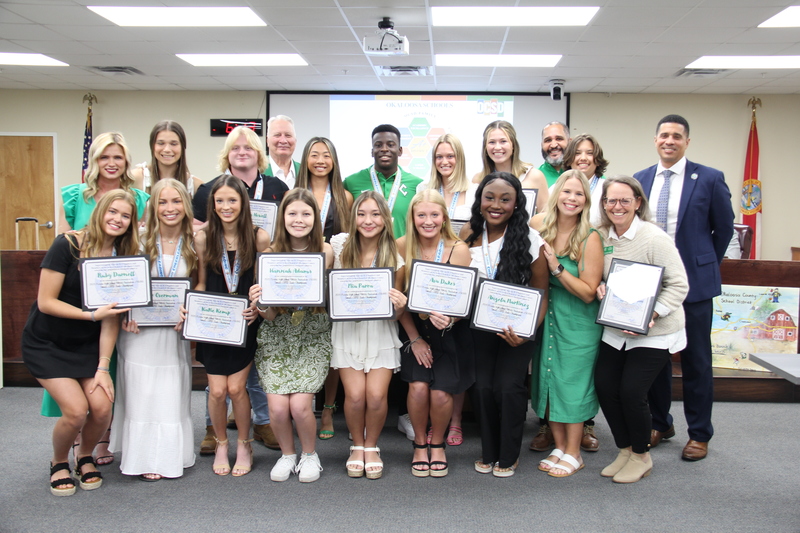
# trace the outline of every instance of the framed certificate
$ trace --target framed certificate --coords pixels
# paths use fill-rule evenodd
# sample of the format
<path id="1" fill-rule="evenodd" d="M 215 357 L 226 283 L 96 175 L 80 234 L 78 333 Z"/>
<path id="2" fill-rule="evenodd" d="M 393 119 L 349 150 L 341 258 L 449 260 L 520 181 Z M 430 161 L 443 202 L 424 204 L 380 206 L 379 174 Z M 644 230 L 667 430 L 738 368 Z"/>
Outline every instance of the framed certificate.
<path id="1" fill-rule="evenodd" d="M 325 257 L 323 253 L 262 253 L 257 255 L 258 273 L 258 282 L 262 288 L 262 293 L 258 303 L 263 305 L 282 306 L 323 306 L 325 301 L 324 281 L 325 277 Z"/>
<path id="2" fill-rule="evenodd" d="M 151 279 L 153 301 L 152 306 L 131 309 L 128 314 L 128 320 L 136 321 L 139 327 L 160 326 L 166 326 L 173 327 L 181 321 L 180 314 L 180 308 L 185 299 L 185 293 L 191 289 L 191 278 L 172 278 L 168 277 L 160 278 Z"/>
<path id="3" fill-rule="evenodd" d="M 528 213 L 528 218 L 529 218 L 536 214 L 536 205 L 538 197 L 538 189 L 522 189 L 523 194 L 526 199 L 526 209 Z"/>
<path id="4" fill-rule="evenodd" d="M 460 232 L 464 225 L 468 225 L 469 224 L 469 220 L 456 219 L 451 219 L 451 223 L 452 227 L 454 233 L 458 236 Z"/>
<path id="5" fill-rule="evenodd" d="M 117 303 L 119 308 L 146 307 L 152 305 L 150 266 L 149 256 L 144 255 L 131 256 L 88 258 L 81 258 L 79 264 L 81 276 L 82 306 L 83 310 L 94 310 L 110 303 Z"/>
<path id="6" fill-rule="evenodd" d="M 606 293 L 601 302 L 596 323 L 644 335 L 648 333 L 653 311 L 657 297 L 660 291 L 664 268 L 659 266 L 635 262 L 614 258 L 610 266 L 608 278 L 606 282 Z"/>
<path id="7" fill-rule="evenodd" d="M 519 337 L 531 339 L 535 337 L 541 301 L 544 293 L 540 289 L 487 279 L 480 279 L 475 299 L 475 307 L 470 324 L 472 328 L 481 330 L 499 332 L 510 326 Z"/>
<path id="8" fill-rule="evenodd" d="M 366 268 L 362 269 L 340 269 L 328 271 L 328 288 L 329 318 L 333 321 L 390 320 L 395 318 L 395 310 L 389 295 L 389 290 L 394 287 L 394 271 L 390 268 Z"/>
<path id="9" fill-rule="evenodd" d="M 254 225 L 263 229 L 267 232 L 271 239 L 274 238 L 274 232 L 279 204 L 273 201 L 259 200 L 250 199 L 250 203 L 252 220 Z"/>
<path id="10" fill-rule="evenodd" d="M 183 328 L 183 338 L 190 341 L 237 346 L 244 346 L 246 342 L 247 323 L 242 313 L 249 307 L 249 299 L 245 296 L 233 295 L 195 291 L 186 291 L 185 307 L 188 315 Z"/>
<path id="11" fill-rule="evenodd" d="M 453 317 L 464 318 L 469 316 L 471 308 L 478 272 L 476 268 L 457 266 L 414 259 L 411 263 L 409 283 L 408 302 L 407 306 L 410 311 L 425 314 L 434 311 Z"/>

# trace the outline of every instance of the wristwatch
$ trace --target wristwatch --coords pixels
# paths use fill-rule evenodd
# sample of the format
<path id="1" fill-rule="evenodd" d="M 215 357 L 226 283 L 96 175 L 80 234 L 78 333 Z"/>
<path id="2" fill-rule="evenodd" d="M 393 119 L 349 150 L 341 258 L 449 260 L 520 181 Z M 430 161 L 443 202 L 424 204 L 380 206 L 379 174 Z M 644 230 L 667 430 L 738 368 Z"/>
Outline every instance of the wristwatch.
<path id="1" fill-rule="evenodd" d="M 564 270 L 564 268 L 563 264 L 559 264 L 557 268 L 555 270 L 551 271 L 551 274 L 555 277 L 559 277 Z"/>

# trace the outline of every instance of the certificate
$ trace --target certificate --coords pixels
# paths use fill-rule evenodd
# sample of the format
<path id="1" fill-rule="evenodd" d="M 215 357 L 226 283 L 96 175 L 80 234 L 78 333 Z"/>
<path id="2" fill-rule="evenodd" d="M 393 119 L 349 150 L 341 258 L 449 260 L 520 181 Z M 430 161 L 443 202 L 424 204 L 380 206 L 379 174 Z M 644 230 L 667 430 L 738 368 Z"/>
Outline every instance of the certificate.
<path id="1" fill-rule="evenodd" d="M 455 219 L 451 219 L 451 224 L 453 231 L 454 232 L 456 236 L 458 236 L 463 226 L 469 224 L 469 220 Z"/>
<path id="2" fill-rule="evenodd" d="M 245 346 L 246 340 L 247 322 L 242 314 L 249 306 L 248 298 L 243 296 L 194 291 L 187 291 L 185 305 L 187 316 L 183 329 L 183 338 L 187 340 L 215 344 L 219 344 L 235 346 Z"/>
<path id="3" fill-rule="evenodd" d="M 323 306 L 325 301 L 324 281 L 325 263 L 325 257 L 323 253 L 262 253 L 257 256 L 258 271 L 258 282 L 261 286 L 262 292 L 259 303 L 263 305 L 282 306 Z"/>
<path id="4" fill-rule="evenodd" d="M 482 279 L 479 283 L 475 299 L 476 303 L 470 326 L 475 329 L 498 332 L 502 332 L 503 328 L 511 327 L 518 337 L 534 339 L 536 331 L 541 300 L 544 292 L 535 288 L 487 279 Z"/>
<path id="5" fill-rule="evenodd" d="M 272 201 L 252 200 L 251 198 L 250 202 L 252 221 L 254 225 L 263 229 L 267 232 L 271 239 L 274 238 L 274 229 L 276 222 L 279 204 Z"/>
<path id="6" fill-rule="evenodd" d="M 86 258 L 80 259 L 82 306 L 83 310 L 94 310 L 111 303 L 117 303 L 119 308 L 145 307 L 152 305 L 149 256 L 143 255 L 134 256 L 119 256 L 96 258 Z"/>
<path id="7" fill-rule="evenodd" d="M 660 288 L 664 267 L 614 258 L 611 264 L 608 277 L 606 281 L 606 293 L 601 302 L 596 323 L 644 335 L 648 333 L 653 311 Z"/>
<path id="8" fill-rule="evenodd" d="M 185 294 L 191 287 L 191 278 L 175 278 L 165 277 L 163 278 L 152 278 L 151 282 L 153 302 L 152 306 L 132 309 L 128 314 L 128 320 L 136 321 L 139 327 L 154 326 L 174 326 L 180 322 L 180 308 L 185 299 Z"/>
<path id="9" fill-rule="evenodd" d="M 389 291 L 394 285 L 394 271 L 390 268 L 366 268 L 364 269 L 345 269 L 329 270 L 328 275 L 328 286 L 329 318 L 333 321 L 389 320 L 395 318 L 395 310 L 389 295 Z"/>
<path id="10" fill-rule="evenodd" d="M 478 270 L 474 268 L 450 265 L 435 262 L 423 261 L 415 259 L 411 263 L 409 283 L 408 302 L 407 306 L 410 311 L 425 314 L 435 311 L 448 316 L 462 318 L 469 316 L 476 282 L 478 278 Z"/>
<path id="11" fill-rule="evenodd" d="M 536 214 L 536 205 L 538 197 L 538 189 L 522 189 L 523 194 L 526 200 L 526 209 L 528 213 L 528 218 L 529 218 Z"/>

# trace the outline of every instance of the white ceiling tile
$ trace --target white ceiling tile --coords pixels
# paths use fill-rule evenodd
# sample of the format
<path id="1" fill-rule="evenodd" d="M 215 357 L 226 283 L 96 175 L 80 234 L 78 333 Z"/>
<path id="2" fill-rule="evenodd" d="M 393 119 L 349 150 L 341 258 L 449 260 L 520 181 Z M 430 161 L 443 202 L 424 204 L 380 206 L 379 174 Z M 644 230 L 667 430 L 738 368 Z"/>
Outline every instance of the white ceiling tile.
<path id="1" fill-rule="evenodd" d="M 42 6 L 37 3 L 25 3 L 23 4 L 4 4 L 5 8 L 32 23 L 46 25 L 53 24 L 84 25 L 113 25 L 113 23 L 101 17 L 85 7 L 77 5 L 66 5 Z"/>

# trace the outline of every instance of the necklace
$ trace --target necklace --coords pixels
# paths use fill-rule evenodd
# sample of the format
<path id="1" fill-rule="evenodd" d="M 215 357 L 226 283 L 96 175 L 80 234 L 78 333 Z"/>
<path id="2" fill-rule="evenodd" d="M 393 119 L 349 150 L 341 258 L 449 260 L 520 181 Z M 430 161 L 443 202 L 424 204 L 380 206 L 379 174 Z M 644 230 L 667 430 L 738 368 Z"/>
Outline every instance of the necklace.
<path id="1" fill-rule="evenodd" d="M 310 243 L 305 246 L 306 247 L 300 248 L 296 248 L 292 247 L 292 250 L 296 252 L 300 252 L 304 251 L 308 249 L 310 245 Z"/>
<path id="2" fill-rule="evenodd" d="M 235 238 L 234 241 L 229 241 L 226 239 L 224 239 L 228 249 L 232 249 L 233 248 L 235 243 Z"/>

